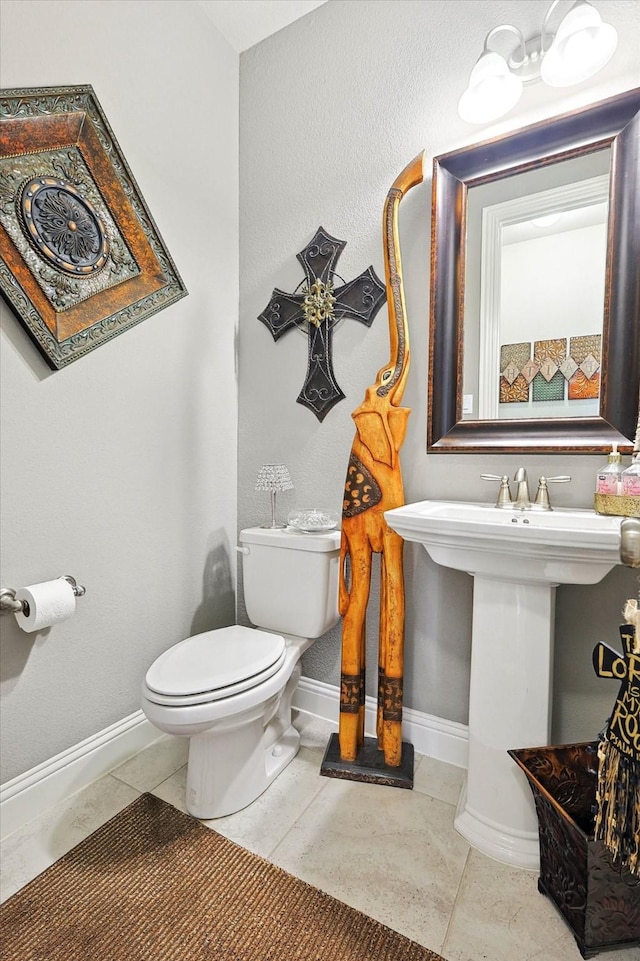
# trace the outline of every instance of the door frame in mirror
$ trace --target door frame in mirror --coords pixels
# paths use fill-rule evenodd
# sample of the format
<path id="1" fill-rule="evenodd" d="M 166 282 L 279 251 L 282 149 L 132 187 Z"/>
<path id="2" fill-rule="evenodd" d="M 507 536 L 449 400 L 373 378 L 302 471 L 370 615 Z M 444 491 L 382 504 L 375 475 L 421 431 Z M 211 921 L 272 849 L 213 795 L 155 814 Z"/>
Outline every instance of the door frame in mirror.
<path id="1" fill-rule="evenodd" d="M 511 134 L 435 157 L 433 162 L 427 451 L 432 452 L 545 451 L 589 452 L 608 450 L 615 442 L 622 451 L 630 451 L 635 430 L 640 382 L 640 87 L 597 104 L 520 129 Z M 600 404 L 599 417 L 499 420 L 462 420 L 463 384 L 464 294 L 467 194 L 471 187 L 597 150 L 611 147 L 611 163 Z"/>

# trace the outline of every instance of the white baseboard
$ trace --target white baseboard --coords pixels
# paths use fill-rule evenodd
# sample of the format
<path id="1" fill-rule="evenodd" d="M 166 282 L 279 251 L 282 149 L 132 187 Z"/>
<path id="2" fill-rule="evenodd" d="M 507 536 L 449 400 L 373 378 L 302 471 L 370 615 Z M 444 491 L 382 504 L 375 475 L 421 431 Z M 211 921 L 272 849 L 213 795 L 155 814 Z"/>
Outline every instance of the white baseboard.
<path id="1" fill-rule="evenodd" d="M 467 768 L 468 748 L 468 726 L 407 708 L 403 708 L 403 739 L 412 744 L 417 753 L 429 756 L 463 768 Z M 296 708 L 337 724 L 339 716 L 339 689 L 335 686 L 302 676 L 292 703 Z M 365 708 L 365 729 L 367 736 L 375 736 L 377 703 L 373 697 L 367 697 Z"/>
<path id="2" fill-rule="evenodd" d="M 163 736 L 146 718 L 142 711 L 138 711 L 8 782 L 0 787 L 0 836 L 4 838 L 57 803 L 69 797 L 104 775 Z M 467 767 L 468 727 L 404 707 L 403 712 L 403 738 L 413 744 L 415 751 L 461 767 Z M 302 676 L 294 700 L 296 709 L 337 723 L 339 714 L 339 691 L 337 687 Z M 368 735 L 375 735 L 376 702 L 368 696 L 366 704 L 366 730 Z"/>
<path id="3" fill-rule="evenodd" d="M 163 736 L 146 718 L 140 710 L 4 784 L 0 788 L 0 834 L 3 839 L 29 821 L 43 813 L 46 809 L 72 795 L 107 773 Z"/>

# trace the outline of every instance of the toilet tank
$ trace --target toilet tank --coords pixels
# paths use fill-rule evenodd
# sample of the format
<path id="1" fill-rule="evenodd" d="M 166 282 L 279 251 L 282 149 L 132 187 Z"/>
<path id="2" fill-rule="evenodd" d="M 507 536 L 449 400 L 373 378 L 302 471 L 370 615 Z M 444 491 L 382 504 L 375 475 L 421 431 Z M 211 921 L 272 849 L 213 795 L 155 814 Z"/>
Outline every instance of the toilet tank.
<path id="1" fill-rule="evenodd" d="M 253 625 L 275 632 L 310 638 L 320 637 L 339 621 L 338 604 L 340 532 L 306 533 L 285 529 L 255 528 L 241 530 L 239 539 L 242 548 L 243 566 L 244 600 L 248 616 Z"/>

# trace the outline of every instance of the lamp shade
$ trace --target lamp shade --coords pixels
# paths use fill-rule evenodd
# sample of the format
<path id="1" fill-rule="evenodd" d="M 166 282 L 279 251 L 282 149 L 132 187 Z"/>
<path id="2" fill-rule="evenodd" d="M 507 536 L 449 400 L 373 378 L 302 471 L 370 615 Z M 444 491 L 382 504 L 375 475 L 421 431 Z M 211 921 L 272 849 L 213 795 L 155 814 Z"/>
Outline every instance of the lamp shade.
<path id="1" fill-rule="evenodd" d="M 257 491 L 269 491 L 273 492 L 291 490 L 294 486 L 291 480 L 288 469 L 285 465 L 277 464 L 266 464 L 261 467 L 258 473 L 255 489 Z"/>
<path id="2" fill-rule="evenodd" d="M 544 82 L 553 87 L 563 87 L 579 83 L 594 75 L 609 61 L 617 46 L 617 33 L 613 26 L 603 23 L 599 13 L 587 0 L 578 0 L 561 22 L 550 48 L 544 55 L 541 67 L 541 75 Z"/>
<path id="3" fill-rule="evenodd" d="M 522 81 L 510 69 L 504 57 L 494 51 L 485 51 L 477 61 L 472 71 L 468 86 L 460 98 L 458 111 L 461 118 L 470 123 L 483 123 L 491 121 L 507 113 L 518 101 L 522 92 Z"/>

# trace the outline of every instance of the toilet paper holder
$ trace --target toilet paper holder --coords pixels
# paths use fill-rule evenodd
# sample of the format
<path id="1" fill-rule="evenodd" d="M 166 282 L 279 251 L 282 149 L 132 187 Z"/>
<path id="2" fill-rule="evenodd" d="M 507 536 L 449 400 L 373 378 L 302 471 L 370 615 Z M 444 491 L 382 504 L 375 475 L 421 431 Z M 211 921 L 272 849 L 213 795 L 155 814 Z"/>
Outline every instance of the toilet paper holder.
<path id="1" fill-rule="evenodd" d="M 16 589 L 12 588 L 2 588 L 0 591 L 0 614 L 9 613 L 15 614 L 22 612 L 28 617 L 29 613 L 27 601 L 19 601 L 16 597 Z M 61 575 L 61 579 L 66 580 L 72 588 L 73 592 L 76 597 L 84 596 L 86 592 L 86 588 L 78 584 L 73 576 L 69 575 Z"/>

